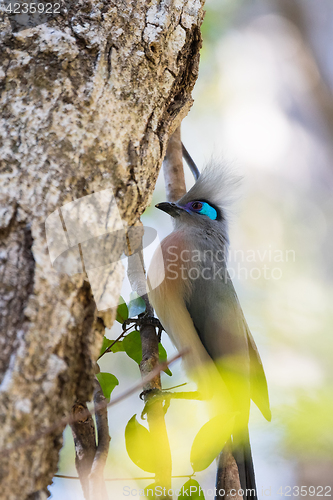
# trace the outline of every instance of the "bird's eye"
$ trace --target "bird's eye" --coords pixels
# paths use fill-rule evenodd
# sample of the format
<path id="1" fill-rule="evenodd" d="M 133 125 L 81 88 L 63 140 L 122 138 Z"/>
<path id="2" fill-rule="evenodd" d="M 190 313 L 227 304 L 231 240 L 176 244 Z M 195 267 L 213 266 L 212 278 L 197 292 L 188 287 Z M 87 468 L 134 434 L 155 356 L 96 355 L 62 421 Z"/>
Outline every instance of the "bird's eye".
<path id="1" fill-rule="evenodd" d="M 201 210 L 203 206 L 203 204 L 201 203 L 202 202 L 196 201 L 191 204 L 193 205 L 191 205 L 194 210 Z"/>

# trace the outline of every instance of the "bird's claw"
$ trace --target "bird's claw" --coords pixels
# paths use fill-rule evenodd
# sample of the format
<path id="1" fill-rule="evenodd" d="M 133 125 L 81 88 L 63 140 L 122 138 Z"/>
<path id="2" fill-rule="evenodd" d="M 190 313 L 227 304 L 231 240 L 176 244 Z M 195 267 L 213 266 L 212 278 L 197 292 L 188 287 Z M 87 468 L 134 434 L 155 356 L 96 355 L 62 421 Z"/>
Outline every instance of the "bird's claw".
<path id="1" fill-rule="evenodd" d="M 153 326 L 158 329 L 158 336 L 159 342 L 161 338 L 161 334 L 164 329 L 161 323 L 158 318 L 156 318 L 145 313 L 140 313 L 137 318 L 129 318 L 127 319 L 123 322 L 122 327 L 123 331 L 125 331 L 129 325 L 133 325 L 137 328 L 141 328 L 146 325 L 150 325 Z"/>
<path id="2" fill-rule="evenodd" d="M 144 408 L 141 414 L 141 418 L 144 419 L 149 410 L 149 408 L 156 400 L 157 399 L 162 399 L 163 401 L 163 407 L 164 415 L 166 412 L 170 405 L 170 398 L 168 398 L 168 393 L 169 392 L 154 388 L 142 391 L 140 395 L 140 399 L 143 400 L 147 398 L 148 395 L 150 397 L 146 400 Z"/>

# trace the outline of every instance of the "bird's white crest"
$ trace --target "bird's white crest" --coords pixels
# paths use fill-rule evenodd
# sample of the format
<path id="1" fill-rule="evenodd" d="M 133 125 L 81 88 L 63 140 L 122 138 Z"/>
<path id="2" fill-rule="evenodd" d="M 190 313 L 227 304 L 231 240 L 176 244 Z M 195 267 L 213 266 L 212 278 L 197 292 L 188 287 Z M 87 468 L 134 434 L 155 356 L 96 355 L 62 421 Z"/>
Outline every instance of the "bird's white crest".
<path id="1" fill-rule="evenodd" d="M 190 190 L 179 200 L 180 204 L 184 205 L 190 201 L 199 200 L 205 200 L 217 206 L 222 212 L 225 216 L 230 206 L 235 200 L 238 188 L 241 182 L 241 177 L 233 172 L 230 167 L 214 159 L 212 159 L 207 165 L 196 182 Z"/>

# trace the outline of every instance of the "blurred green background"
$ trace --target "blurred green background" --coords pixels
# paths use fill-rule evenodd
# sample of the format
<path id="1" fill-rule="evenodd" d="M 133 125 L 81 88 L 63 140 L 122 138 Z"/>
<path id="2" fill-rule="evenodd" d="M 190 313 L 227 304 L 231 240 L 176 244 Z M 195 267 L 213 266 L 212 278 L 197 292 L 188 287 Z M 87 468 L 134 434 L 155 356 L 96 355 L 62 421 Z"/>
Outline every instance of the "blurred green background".
<path id="1" fill-rule="evenodd" d="M 231 241 L 230 266 L 234 273 L 234 283 L 246 317 L 261 354 L 268 380 L 273 416 L 272 423 L 267 423 L 253 404 L 250 425 L 250 432 L 260 498 L 278 499 L 287 495 L 286 486 L 333 486 L 333 369 L 332 365 L 333 285 L 332 191 L 333 185 L 333 62 L 332 51 L 333 29 L 333 0 L 207 0 L 199 78 L 194 91 L 194 106 L 182 126 L 183 141 L 201 170 L 212 155 L 230 165 L 244 176 L 243 191 L 235 205 L 230 224 Z M 173 452 L 174 475 L 190 474 L 189 452 L 193 438 L 207 417 L 198 402 L 172 402 L 166 418 Z M 124 427 L 134 413 L 141 414 L 143 403 L 135 395 L 109 411 L 111 446 L 105 476 L 113 479 L 148 476 L 127 457 L 124 441 Z M 123 353 L 108 354 L 100 363 L 102 370 L 114 373 L 121 383 L 112 394 L 119 394 L 139 377 L 138 366 Z M 154 204 L 165 199 L 163 176 L 160 176 L 152 204 L 144 216 L 143 223 L 156 228 L 161 240 L 172 228 L 167 216 L 154 209 Z M 78 481 L 56 478 L 51 490 L 54 499 L 83 499 Z M 59 473 L 76 475 L 71 433 L 66 429 Z M 123 487 L 144 488 L 150 481 L 125 480 L 108 482 L 109 497 L 123 499 Z M 165 388 L 187 380 L 179 362 L 172 369 L 174 378 L 162 377 Z M 215 464 L 196 477 L 205 489 L 214 487 Z M 165 336 L 163 342 L 170 355 L 175 351 Z M 174 487 L 181 487 L 186 478 L 175 480 Z M 194 182 L 186 169 L 188 188 Z M 125 283 L 123 293 L 127 299 L 130 291 Z M 108 337 L 116 338 L 119 326 Z"/>

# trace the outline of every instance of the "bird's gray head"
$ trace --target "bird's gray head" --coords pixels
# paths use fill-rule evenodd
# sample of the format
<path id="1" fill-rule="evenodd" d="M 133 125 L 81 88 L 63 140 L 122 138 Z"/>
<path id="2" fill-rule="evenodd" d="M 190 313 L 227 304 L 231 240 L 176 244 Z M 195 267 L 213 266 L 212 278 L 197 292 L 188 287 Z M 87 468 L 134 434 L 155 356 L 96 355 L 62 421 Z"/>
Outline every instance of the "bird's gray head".
<path id="1" fill-rule="evenodd" d="M 228 209 L 233 199 L 234 188 L 239 184 L 240 178 L 235 176 L 224 166 L 217 163 L 211 162 L 204 170 L 194 185 L 184 196 L 174 203 L 165 202 L 157 204 L 156 207 L 164 211 L 173 217 L 175 221 L 175 229 L 185 229 L 185 227 L 190 227 L 211 235 L 216 235 L 227 245 L 229 241 L 228 236 Z"/>

